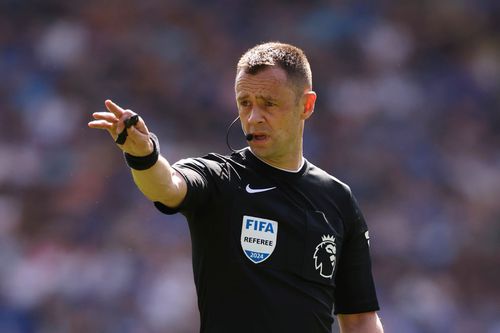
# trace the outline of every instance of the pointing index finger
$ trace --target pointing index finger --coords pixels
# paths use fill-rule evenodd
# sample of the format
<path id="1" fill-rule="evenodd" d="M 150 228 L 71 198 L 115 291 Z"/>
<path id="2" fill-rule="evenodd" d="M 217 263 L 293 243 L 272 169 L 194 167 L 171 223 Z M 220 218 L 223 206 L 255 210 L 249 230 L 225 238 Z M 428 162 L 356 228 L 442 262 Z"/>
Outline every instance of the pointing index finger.
<path id="1" fill-rule="evenodd" d="M 119 118 L 123 115 L 124 111 L 123 109 L 112 101 L 108 99 L 108 100 L 105 101 L 105 105 L 108 110 L 114 114 L 115 114 L 115 116 Z"/>

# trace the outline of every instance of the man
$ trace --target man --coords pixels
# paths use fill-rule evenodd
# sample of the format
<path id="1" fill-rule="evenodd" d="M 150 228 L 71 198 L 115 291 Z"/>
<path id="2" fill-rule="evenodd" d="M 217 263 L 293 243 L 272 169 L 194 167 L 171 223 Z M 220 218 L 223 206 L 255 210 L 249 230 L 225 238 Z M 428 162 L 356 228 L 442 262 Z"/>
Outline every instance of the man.
<path id="1" fill-rule="evenodd" d="M 314 111 L 316 95 L 313 91 L 310 66 L 304 53 L 294 46 L 280 43 L 265 43 L 248 50 L 241 58 L 237 67 L 235 90 L 239 117 L 250 146 L 229 156 L 210 154 L 204 157 L 181 160 L 172 166 L 159 153 L 159 143 L 140 117 L 108 100 L 104 103 L 110 112 L 95 112 L 89 127 L 108 130 L 124 152 L 136 184 L 161 212 L 168 214 L 180 212 L 188 218 L 192 241 L 194 274 L 201 317 L 201 332 L 331 332 L 333 310 L 338 316 L 341 332 L 384 332 L 377 315 L 378 305 L 371 272 L 367 226 L 349 187 L 304 159 L 302 148 L 304 124 Z"/>

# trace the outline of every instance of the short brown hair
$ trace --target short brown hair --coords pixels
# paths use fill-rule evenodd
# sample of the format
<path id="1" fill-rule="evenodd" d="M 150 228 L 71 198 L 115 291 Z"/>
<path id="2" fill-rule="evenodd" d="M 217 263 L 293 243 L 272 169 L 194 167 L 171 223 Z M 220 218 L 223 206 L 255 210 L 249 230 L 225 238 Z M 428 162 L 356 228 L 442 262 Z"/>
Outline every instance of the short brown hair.
<path id="1" fill-rule="evenodd" d="M 242 70 L 249 74 L 255 74 L 271 66 L 277 66 L 285 71 L 287 75 L 287 79 L 291 82 L 294 87 L 302 93 L 304 88 L 308 88 L 312 89 L 312 74 L 309 63 L 305 54 L 301 49 L 292 45 L 278 42 L 267 42 L 255 46 L 244 53 L 237 64 L 237 74 Z"/>

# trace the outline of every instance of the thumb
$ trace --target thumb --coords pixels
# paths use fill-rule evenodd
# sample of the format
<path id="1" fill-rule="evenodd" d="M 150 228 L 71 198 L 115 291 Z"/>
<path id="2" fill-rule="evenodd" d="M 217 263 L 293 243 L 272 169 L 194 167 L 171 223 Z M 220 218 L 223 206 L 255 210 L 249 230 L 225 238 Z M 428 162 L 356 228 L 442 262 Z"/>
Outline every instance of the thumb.
<path id="1" fill-rule="evenodd" d="M 149 131 L 143 121 L 142 124 L 137 124 L 127 129 L 128 135 L 135 141 L 147 140 L 149 137 Z"/>
<path id="2" fill-rule="evenodd" d="M 127 129 L 128 137 L 125 143 L 124 147 L 127 152 L 133 155 L 138 156 L 144 156 L 149 154 L 153 151 L 153 146 L 151 142 L 149 132 L 144 133 L 140 131 L 134 126 Z"/>
<path id="3" fill-rule="evenodd" d="M 132 126 L 126 129 L 128 135 L 133 142 L 140 142 L 145 141 L 149 142 L 149 131 L 143 119 L 139 116 L 138 117 L 137 123 L 136 123 Z M 125 124 L 124 127 L 125 129 Z"/>
<path id="4" fill-rule="evenodd" d="M 148 134 L 149 136 L 149 131 L 146 125 L 144 119 L 143 121 L 142 117 L 138 116 L 138 120 L 136 124 L 133 126 L 132 127 L 139 132 L 147 136 Z"/>
<path id="5" fill-rule="evenodd" d="M 117 135 L 118 135 L 123 132 L 126 128 L 130 128 L 132 127 L 138 122 L 139 118 L 137 114 L 131 112 L 131 111 L 122 115 L 122 116 L 118 122 L 117 122 L 115 130 Z M 127 110 L 125 111 L 130 111 L 128 110 Z"/>

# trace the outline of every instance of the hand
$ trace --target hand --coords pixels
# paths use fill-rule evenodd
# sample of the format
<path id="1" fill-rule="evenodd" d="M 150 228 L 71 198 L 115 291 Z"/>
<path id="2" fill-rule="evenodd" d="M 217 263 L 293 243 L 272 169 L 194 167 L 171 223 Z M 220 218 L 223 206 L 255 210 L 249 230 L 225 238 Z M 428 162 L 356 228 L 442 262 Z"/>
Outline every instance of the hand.
<path id="1" fill-rule="evenodd" d="M 105 105 L 109 112 L 96 112 L 92 114 L 94 120 L 88 123 L 89 128 L 106 129 L 115 141 L 118 136 L 125 128 L 124 121 L 136 114 L 130 110 L 125 110 L 110 100 L 106 100 Z M 153 150 L 153 145 L 149 137 L 149 132 L 142 118 L 140 117 L 136 125 L 130 127 L 127 129 L 128 137 L 123 145 L 118 145 L 118 147 L 129 154 L 136 156 L 145 156 L 150 154 Z"/>

